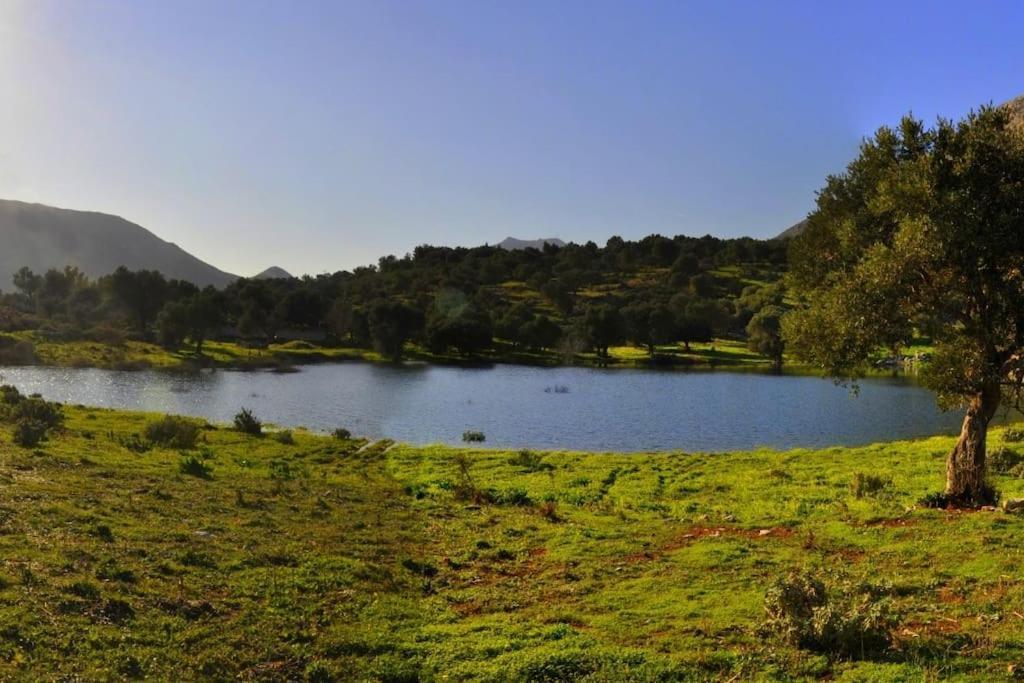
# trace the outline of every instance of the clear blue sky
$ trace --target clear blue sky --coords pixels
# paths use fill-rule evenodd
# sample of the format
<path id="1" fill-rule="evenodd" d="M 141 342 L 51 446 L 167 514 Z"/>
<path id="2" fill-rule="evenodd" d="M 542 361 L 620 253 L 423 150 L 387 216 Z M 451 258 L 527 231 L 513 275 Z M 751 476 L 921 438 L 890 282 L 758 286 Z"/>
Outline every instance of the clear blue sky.
<path id="1" fill-rule="evenodd" d="M 121 214 L 226 270 L 250 275 L 273 263 L 302 274 L 351 267 L 425 243 L 475 245 L 511 236 L 603 241 L 615 233 L 631 239 L 652 233 L 771 236 L 806 215 L 826 173 L 842 169 L 863 135 L 911 110 L 923 117 L 960 116 L 975 105 L 1024 94 L 1024 3 L 774 2 L 416 1 L 318 2 L 77 0 L 0 0 L 0 196 Z"/>

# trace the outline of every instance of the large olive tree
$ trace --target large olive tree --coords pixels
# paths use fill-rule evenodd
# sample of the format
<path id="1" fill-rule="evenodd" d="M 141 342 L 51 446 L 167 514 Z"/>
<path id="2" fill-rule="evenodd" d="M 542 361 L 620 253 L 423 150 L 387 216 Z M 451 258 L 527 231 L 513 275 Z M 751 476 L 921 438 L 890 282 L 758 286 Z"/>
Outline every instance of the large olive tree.
<path id="1" fill-rule="evenodd" d="M 950 505 L 970 506 L 992 502 L 995 493 L 986 480 L 986 429 L 1004 399 L 1020 403 L 1024 363 L 1024 140 L 1005 109 L 986 106 L 957 123 L 941 120 L 931 129 L 908 115 L 897 129 L 883 128 L 862 144 L 859 155 L 842 174 L 829 177 L 803 234 L 791 243 L 791 285 L 805 304 L 788 315 L 783 324 L 788 349 L 839 378 L 858 378 L 869 357 L 880 348 L 895 348 L 910 336 L 917 322 L 927 320 L 934 335 L 935 355 L 923 372 L 923 381 L 937 392 L 941 406 L 966 408 L 960 439 L 948 456 L 945 492 Z"/>

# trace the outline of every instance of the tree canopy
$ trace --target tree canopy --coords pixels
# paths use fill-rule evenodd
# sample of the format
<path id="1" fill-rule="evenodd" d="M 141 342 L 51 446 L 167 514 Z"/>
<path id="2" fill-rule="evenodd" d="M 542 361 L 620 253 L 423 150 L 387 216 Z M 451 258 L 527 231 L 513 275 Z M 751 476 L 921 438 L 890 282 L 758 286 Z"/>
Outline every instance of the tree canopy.
<path id="1" fill-rule="evenodd" d="M 1020 399 L 1024 345 L 1024 142 L 1004 109 L 985 106 L 958 122 L 940 120 L 933 128 L 908 115 L 897 128 L 883 128 L 861 145 L 860 154 L 843 173 L 829 177 L 803 234 L 791 243 L 789 283 L 805 304 L 783 320 L 784 334 L 791 350 L 837 377 L 854 379 L 863 373 L 867 360 L 881 348 L 898 348 L 925 319 L 934 337 L 935 355 L 922 377 L 945 407 L 964 406 L 966 414 L 960 440 L 948 458 L 945 494 L 951 504 L 971 505 L 991 502 L 995 494 L 985 479 L 985 435 L 1002 398 Z"/>

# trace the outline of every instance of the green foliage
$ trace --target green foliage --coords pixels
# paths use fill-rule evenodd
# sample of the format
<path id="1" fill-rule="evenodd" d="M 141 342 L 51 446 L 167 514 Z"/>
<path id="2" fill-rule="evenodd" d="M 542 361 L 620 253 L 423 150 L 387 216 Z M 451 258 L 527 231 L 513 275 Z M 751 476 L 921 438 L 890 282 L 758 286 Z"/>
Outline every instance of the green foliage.
<path id="1" fill-rule="evenodd" d="M 249 409 L 243 407 L 240 411 L 234 418 L 234 427 L 237 431 L 254 436 L 261 436 L 263 424 Z"/>
<path id="2" fill-rule="evenodd" d="M 780 306 L 766 306 L 754 314 L 746 328 L 748 340 L 748 348 L 770 360 L 775 367 L 781 367 L 785 345 L 782 337 L 781 322 L 784 311 Z"/>
<path id="3" fill-rule="evenodd" d="M 529 472 L 536 472 L 548 470 L 552 470 L 553 466 L 544 462 L 542 454 L 533 451 L 524 449 L 517 452 L 515 456 L 509 460 L 510 464 Z"/>
<path id="4" fill-rule="evenodd" d="M 988 453 L 987 462 L 989 468 L 991 472 L 999 474 L 1008 474 L 1018 465 L 1024 460 L 1020 453 L 1010 448 L 1003 446 L 992 450 Z"/>
<path id="5" fill-rule="evenodd" d="M 892 634 L 897 622 L 891 611 L 888 601 L 878 598 L 869 587 L 834 586 L 828 590 L 822 581 L 807 572 L 794 572 L 777 580 L 767 591 L 765 597 L 766 628 L 794 645 L 816 651 L 847 658 L 862 658 L 885 653 L 892 646 Z"/>
<path id="6" fill-rule="evenodd" d="M 463 432 L 462 437 L 462 441 L 468 443 L 481 443 L 486 441 L 486 436 L 482 431 L 468 430 Z"/>
<path id="7" fill-rule="evenodd" d="M 282 430 L 274 433 L 273 437 L 278 442 L 285 445 L 294 445 L 295 441 L 293 433 L 291 430 Z"/>
<path id="8" fill-rule="evenodd" d="M 196 477 L 203 479 L 207 479 L 211 478 L 212 468 L 202 460 L 193 455 L 189 455 L 182 458 L 179 464 L 179 471 L 184 474 Z"/>
<path id="9" fill-rule="evenodd" d="M 1024 428 L 1018 427 L 1008 427 L 1003 433 L 1003 441 L 1009 443 L 1016 443 L 1024 441 Z"/>
<path id="10" fill-rule="evenodd" d="M 881 475 L 860 472 L 856 472 L 850 485 L 851 492 L 858 499 L 870 496 L 876 496 L 892 485 L 891 479 Z"/>
<path id="11" fill-rule="evenodd" d="M 337 428 L 332 432 L 332 436 L 336 439 L 341 440 L 346 440 L 351 439 L 352 436 L 350 430 L 343 428 Z"/>
<path id="12" fill-rule="evenodd" d="M 176 416 L 166 415 L 158 420 L 148 423 L 144 429 L 143 436 L 147 441 L 166 448 L 185 449 L 191 449 L 195 447 L 200 432 L 199 425 L 193 420 Z"/>

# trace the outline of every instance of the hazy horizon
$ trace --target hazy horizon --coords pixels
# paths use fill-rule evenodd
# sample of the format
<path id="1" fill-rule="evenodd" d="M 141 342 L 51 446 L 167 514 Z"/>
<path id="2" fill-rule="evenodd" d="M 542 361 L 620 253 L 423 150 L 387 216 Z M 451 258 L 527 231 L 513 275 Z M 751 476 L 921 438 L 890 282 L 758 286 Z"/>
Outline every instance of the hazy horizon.
<path id="1" fill-rule="evenodd" d="M 983 102 L 1000 102 L 1023 93 L 1024 51 L 1016 35 L 1024 9 L 1010 3 L 985 5 L 969 13 L 925 4 L 864 4 L 836 9 L 805 2 L 770 7 L 755 3 L 654 3 L 643 10 L 616 3 L 509 4 L 429 3 L 231 3 L 29 2 L 0 0 L 0 85 L 8 95 L 0 112 L 0 197 L 123 216 L 224 270 L 248 276 L 275 264 L 295 273 L 316 273 L 372 263 L 383 254 L 404 254 L 420 243 L 472 246 L 514 237 L 603 242 L 615 233 L 631 240 L 651 233 L 770 237 L 804 217 L 827 173 L 842 170 L 863 136 L 910 110 L 925 119 L 960 115 Z"/>

